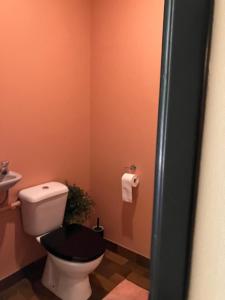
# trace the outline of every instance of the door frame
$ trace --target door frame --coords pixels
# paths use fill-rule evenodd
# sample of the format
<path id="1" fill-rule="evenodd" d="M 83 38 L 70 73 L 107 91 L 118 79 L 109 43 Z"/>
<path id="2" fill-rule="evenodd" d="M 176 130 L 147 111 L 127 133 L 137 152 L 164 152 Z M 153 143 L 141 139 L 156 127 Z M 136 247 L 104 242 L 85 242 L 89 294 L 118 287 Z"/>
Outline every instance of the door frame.
<path id="1" fill-rule="evenodd" d="M 209 49 L 212 23 L 213 0 L 165 0 L 162 59 L 157 141 L 157 149 L 155 171 L 155 182 L 151 255 L 151 286 L 149 300 L 185 300 L 187 295 L 190 267 L 191 248 L 197 189 L 202 127 L 204 116 L 204 107 L 206 91 L 208 68 Z"/>

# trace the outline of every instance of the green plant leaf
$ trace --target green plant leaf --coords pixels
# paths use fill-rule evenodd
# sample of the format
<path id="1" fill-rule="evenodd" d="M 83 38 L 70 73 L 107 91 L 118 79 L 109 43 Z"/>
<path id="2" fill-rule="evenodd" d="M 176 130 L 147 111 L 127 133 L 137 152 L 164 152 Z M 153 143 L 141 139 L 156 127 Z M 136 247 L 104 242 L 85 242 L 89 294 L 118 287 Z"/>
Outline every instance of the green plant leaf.
<path id="1" fill-rule="evenodd" d="M 93 208 L 95 204 L 93 200 L 90 197 L 87 192 L 86 192 L 78 186 L 74 184 L 70 184 L 66 182 L 69 191 L 68 192 L 68 196 L 67 201 L 64 218 L 64 224 L 79 223 L 84 223 L 90 216 L 93 211 Z"/>

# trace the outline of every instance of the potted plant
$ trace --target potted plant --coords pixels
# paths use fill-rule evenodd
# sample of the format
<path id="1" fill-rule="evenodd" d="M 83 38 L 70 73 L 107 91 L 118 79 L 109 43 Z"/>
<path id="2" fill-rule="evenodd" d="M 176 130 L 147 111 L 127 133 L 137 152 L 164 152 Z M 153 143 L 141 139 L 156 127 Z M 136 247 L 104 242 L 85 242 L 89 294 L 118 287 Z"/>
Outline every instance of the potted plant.
<path id="1" fill-rule="evenodd" d="M 87 192 L 86 192 L 78 186 L 74 184 L 65 183 L 67 184 L 68 190 L 69 188 L 67 201 L 64 218 L 64 225 L 68 224 L 77 223 L 82 224 L 86 222 L 90 216 L 93 210 L 94 204 L 94 202 L 90 197 Z"/>

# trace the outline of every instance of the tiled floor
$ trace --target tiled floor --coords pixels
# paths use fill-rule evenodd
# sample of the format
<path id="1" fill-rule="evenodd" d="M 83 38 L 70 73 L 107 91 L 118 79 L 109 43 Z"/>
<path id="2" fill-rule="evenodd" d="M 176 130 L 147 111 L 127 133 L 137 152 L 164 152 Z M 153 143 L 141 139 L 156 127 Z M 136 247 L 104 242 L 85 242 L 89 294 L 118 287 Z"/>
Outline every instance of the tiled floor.
<path id="1" fill-rule="evenodd" d="M 125 279 L 125 278 L 138 285 L 145 289 L 149 290 L 149 272 L 148 268 L 141 265 L 129 259 L 129 260 L 125 257 L 107 250 L 104 258 L 102 263 L 90 278 L 92 284 L 93 292 L 92 297 L 91 295 L 90 300 L 99 300 L 103 298 L 107 294 L 117 285 Z"/>
<path id="2" fill-rule="evenodd" d="M 146 290 L 130 281 L 126 279 L 124 279 L 121 283 L 116 286 L 110 293 L 103 298 L 103 300 L 148 300 L 149 296 L 149 291 Z"/>
<path id="3" fill-rule="evenodd" d="M 149 290 L 149 276 L 148 267 L 140 264 L 131 259 L 108 250 L 107 250 L 105 254 L 104 258 L 101 264 L 98 268 L 90 277 L 91 284 L 93 292 L 89 300 L 100 300 L 104 298 L 111 290 L 125 279 L 125 278 L 143 288 Z M 29 277 L 22 280 L 0 294 L 0 300 L 57 300 L 58 298 L 42 286 L 40 282 L 40 278 L 37 279 L 37 276 L 27 276 Z"/>

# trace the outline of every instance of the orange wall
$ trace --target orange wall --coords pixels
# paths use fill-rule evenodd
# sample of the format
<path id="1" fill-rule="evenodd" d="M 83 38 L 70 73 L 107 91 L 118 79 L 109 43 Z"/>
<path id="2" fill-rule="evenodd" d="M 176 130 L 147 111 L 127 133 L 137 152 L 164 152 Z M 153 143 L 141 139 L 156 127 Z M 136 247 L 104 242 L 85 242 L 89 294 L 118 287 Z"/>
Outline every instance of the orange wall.
<path id="1" fill-rule="evenodd" d="M 163 1 L 155 0 L 38 0 L 9 0 L 0 2 L 0 160 L 6 159 L 10 161 L 10 169 L 17 171 L 23 175 L 23 180 L 10 191 L 10 201 L 16 200 L 16 194 L 21 188 L 52 180 L 68 180 L 75 182 L 91 192 L 97 204 L 96 208 L 106 228 L 106 237 L 144 255 L 149 256 L 151 214 L 152 210 L 153 179 L 160 65 Z M 23 234 L 19 209 L 0 214 L 0 280 L 43 255 L 43 251 L 33 238 Z M 136 163 L 142 172 L 141 182 L 136 204 L 128 205 L 122 203 L 121 198 L 120 178 L 124 169 L 129 163 Z M 92 133 L 90 137 L 90 125 Z"/>
<path id="2" fill-rule="evenodd" d="M 92 87 L 91 110 L 91 189 L 93 197 L 97 204 L 96 211 L 100 216 L 105 227 L 106 238 L 148 257 L 150 252 L 151 215 L 152 214 L 155 151 L 160 72 L 161 49 L 163 14 L 163 0 L 94 0 L 92 8 Z M 121 199 L 121 190 L 120 179 L 125 167 L 134 162 L 142 172 L 141 181 L 135 203 L 131 204 L 123 203 Z"/>
<path id="3" fill-rule="evenodd" d="M 66 1 L 58 0 L 9 0 L 0 2 L 0 144 L 0 160 L 6 159 L 10 161 L 10 169 L 17 171 L 23 175 L 23 180 L 11 191 L 10 201 L 15 200 L 17 191 L 24 187 L 51 180 L 70 180 L 79 184 L 85 188 L 89 189 L 89 150 L 90 108 L 90 4 L 89 0 L 70 0 Z M 43 252 L 34 239 L 24 234 L 21 225 L 19 210 L 10 212 L 0 214 L 0 279 L 12 273 L 43 255 Z"/>

